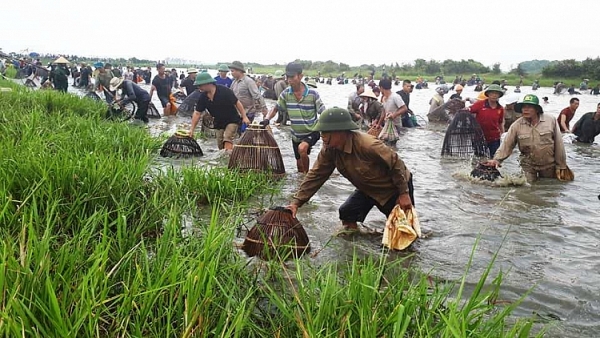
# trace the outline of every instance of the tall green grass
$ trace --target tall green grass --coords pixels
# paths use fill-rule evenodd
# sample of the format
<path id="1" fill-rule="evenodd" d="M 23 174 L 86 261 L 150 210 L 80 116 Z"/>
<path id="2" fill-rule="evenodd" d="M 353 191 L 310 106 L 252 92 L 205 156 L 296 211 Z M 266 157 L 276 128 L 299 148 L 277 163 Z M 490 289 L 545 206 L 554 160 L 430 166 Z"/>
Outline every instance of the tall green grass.
<path id="1" fill-rule="evenodd" d="M 244 208 L 258 196 L 273 196 L 278 187 L 261 174 L 243 175 L 220 168 L 210 170 L 193 166 L 162 171 L 150 170 L 160 144 L 141 129 L 102 120 L 103 108 L 92 101 L 54 92 L 44 93 L 17 90 L 1 97 L 0 104 L 0 244 L 0 337 L 403 337 L 528 337 L 533 323 L 527 319 L 514 320 L 509 316 L 519 300 L 507 306 L 494 304 L 501 286 L 502 274 L 488 286 L 488 269 L 471 295 L 461 294 L 460 284 L 433 283 L 426 277 L 403 268 L 399 262 L 386 262 L 384 256 L 313 266 L 310 258 L 290 263 L 271 262 L 267 273 L 247 261 L 233 244 L 236 231 L 244 216 Z M 186 215 L 195 215 L 199 209 L 209 210 L 210 218 L 194 218 L 192 228 L 199 230 L 192 236 L 183 236 Z"/>

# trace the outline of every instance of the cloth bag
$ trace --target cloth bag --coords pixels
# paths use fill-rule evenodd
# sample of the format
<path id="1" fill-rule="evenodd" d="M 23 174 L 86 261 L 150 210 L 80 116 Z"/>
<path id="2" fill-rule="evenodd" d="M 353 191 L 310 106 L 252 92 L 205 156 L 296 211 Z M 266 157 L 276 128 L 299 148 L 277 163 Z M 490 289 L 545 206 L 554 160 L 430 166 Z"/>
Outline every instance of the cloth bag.
<path id="1" fill-rule="evenodd" d="M 399 135 L 397 130 L 394 125 L 392 119 L 387 119 L 378 137 L 381 140 L 385 142 L 395 142 L 399 139 Z"/>
<path id="2" fill-rule="evenodd" d="M 388 248 L 396 250 L 402 250 L 406 248 L 418 238 L 421 237 L 421 231 L 419 222 L 416 211 L 413 206 L 406 214 L 398 204 L 393 209 L 389 216 L 385 226 L 382 240 L 382 244 Z"/>

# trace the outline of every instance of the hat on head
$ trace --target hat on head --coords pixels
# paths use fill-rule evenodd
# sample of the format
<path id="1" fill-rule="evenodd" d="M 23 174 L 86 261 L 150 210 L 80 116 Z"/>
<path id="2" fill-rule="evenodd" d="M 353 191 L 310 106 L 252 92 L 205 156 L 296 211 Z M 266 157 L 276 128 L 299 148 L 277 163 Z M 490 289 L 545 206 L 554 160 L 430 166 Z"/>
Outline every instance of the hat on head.
<path id="1" fill-rule="evenodd" d="M 220 64 L 222 65 L 219 65 L 218 70 L 220 72 L 229 72 L 229 68 L 231 68 L 224 64 Z M 242 65 L 241 65 L 242 67 L 244 66 Z M 241 69 L 242 71 L 244 70 L 242 69 Z"/>
<path id="2" fill-rule="evenodd" d="M 486 98 L 485 94 L 483 91 L 479 93 L 477 97 L 477 100 L 485 100 Z"/>
<path id="3" fill-rule="evenodd" d="M 210 76 L 210 74 L 206 73 L 203 72 L 198 75 L 197 76 L 194 83 L 194 86 L 198 86 L 211 83 L 215 83 L 216 81 L 215 79 Z"/>
<path id="4" fill-rule="evenodd" d="M 488 94 L 486 93 L 491 92 L 498 92 L 500 95 L 501 98 L 504 94 L 504 90 L 500 87 L 502 86 L 496 84 L 492 84 L 484 91 L 484 95 L 487 97 Z"/>
<path id="5" fill-rule="evenodd" d="M 306 83 L 308 86 L 313 88 L 317 88 L 317 84 L 315 80 L 313 79 L 311 79 L 306 82 Z"/>
<path id="6" fill-rule="evenodd" d="M 377 97 L 373 91 L 370 87 L 366 87 L 364 91 L 358 96 L 363 97 L 367 97 L 375 99 L 377 99 Z"/>
<path id="7" fill-rule="evenodd" d="M 515 105 L 515 111 L 519 113 L 523 112 L 522 111 L 522 107 L 526 104 L 535 106 L 539 114 L 543 114 L 543 109 L 539 104 L 539 100 L 537 96 L 532 94 L 528 94 L 524 96 L 523 100 Z"/>
<path id="8" fill-rule="evenodd" d="M 375 85 L 374 87 L 373 85 L 372 91 L 375 92 L 381 92 L 381 91 L 379 87 Z"/>
<path id="9" fill-rule="evenodd" d="M 455 92 L 456 91 L 462 90 L 464 89 L 462 85 L 458 84 L 454 87 Z"/>
<path id="10" fill-rule="evenodd" d="M 314 130 L 321 132 L 346 131 L 354 130 L 358 129 L 358 125 L 353 122 L 349 112 L 345 109 L 337 107 L 333 107 L 325 110 L 321 115 L 317 124 Z"/>
<path id="11" fill-rule="evenodd" d="M 102 62 L 97 62 L 92 65 L 96 68 L 104 68 L 104 63 Z"/>
<path id="12" fill-rule="evenodd" d="M 286 76 L 294 76 L 298 74 L 302 73 L 303 69 L 302 70 L 302 65 L 298 63 L 291 62 L 286 66 L 285 73 Z"/>
<path id="13" fill-rule="evenodd" d="M 443 85 L 438 86 L 435 90 L 441 95 L 447 94 L 449 90 L 447 85 L 445 84 L 441 84 Z"/>
<path id="14" fill-rule="evenodd" d="M 283 71 L 281 70 L 276 70 L 274 73 L 274 78 L 278 79 L 283 77 Z"/>
<path id="15" fill-rule="evenodd" d="M 109 87 L 110 91 L 114 91 L 118 89 L 118 87 L 124 82 L 124 78 L 114 77 L 110 80 Z"/>
<path id="16" fill-rule="evenodd" d="M 245 73 L 246 72 L 245 69 L 244 64 L 239 61 L 234 61 L 227 67 L 230 69 L 235 69 L 241 71 Z"/>
<path id="17" fill-rule="evenodd" d="M 517 103 L 519 100 L 519 95 L 514 93 L 503 97 L 502 100 L 499 100 L 503 103 L 501 104 L 507 105 Z"/>
<path id="18" fill-rule="evenodd" d="M 188 68 L 187 71 L 188 74 L 194 73 L 198 73 L 198 70 L 195 68 Z"/>
<path id="19" fill-rule="evenodd" d="M 55 64 L 66 64 L 70 63 L 67 59 L 61 56 L 62 57 L 60 57 L 56 60 L 52 63 Z"/>

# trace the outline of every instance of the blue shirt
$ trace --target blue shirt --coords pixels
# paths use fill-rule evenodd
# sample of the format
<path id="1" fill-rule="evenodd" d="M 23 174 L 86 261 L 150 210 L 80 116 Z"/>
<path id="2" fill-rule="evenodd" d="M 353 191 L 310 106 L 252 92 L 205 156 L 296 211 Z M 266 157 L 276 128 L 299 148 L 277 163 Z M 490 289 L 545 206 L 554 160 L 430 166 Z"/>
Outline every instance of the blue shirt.
<path id="1" fill-rule="evenodd" d="M 224 78 L 219 77 L 221 76 L 216 76 L 214 79 L 216 80 L 216 84 L 219 85 L 226 86 L 224 87 L 230 88 L 230 87 L 232 83 L 232 79 L 228 77 Z"/>

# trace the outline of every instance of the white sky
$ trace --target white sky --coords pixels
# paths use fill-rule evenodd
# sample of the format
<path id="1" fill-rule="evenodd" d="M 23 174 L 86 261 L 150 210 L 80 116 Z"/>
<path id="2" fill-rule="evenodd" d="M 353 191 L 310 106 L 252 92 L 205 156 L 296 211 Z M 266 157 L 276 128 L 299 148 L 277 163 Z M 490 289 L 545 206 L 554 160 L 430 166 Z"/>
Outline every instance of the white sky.
<path id="1" fill-rule="evenodd" d="M 412 62 L 416 58 L 441 60 L 448 59 L 474 59 L 489 66 L 499 61 L 504 69 L 509 69 L 521 61 L 536 59 L 558 59 L 596 57 L 600 54 L 597 22 L 600 0 L 549 1 L 545 0 L 512 0 L 492 1 L 470 0 L 380 0 L 376 1 L 334 0 L 273 1 L 261 0 L 203 0 L 153 1 L 131 0 L 21 0 L 4 7 L 0 19 L 0 47 L 4 52 L 19 51 L 28 48 L 30 52 L 116 57 L 135 57 L 155 60 L 175 57 L 206 62 L 254 61 L 261 63 L 286 63 L 295 59 L 344 62 L 351 65 Z"/>

